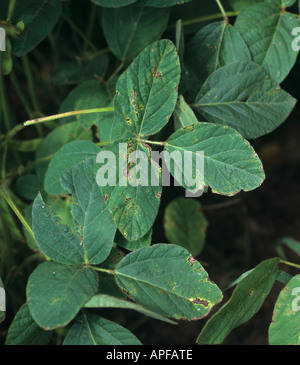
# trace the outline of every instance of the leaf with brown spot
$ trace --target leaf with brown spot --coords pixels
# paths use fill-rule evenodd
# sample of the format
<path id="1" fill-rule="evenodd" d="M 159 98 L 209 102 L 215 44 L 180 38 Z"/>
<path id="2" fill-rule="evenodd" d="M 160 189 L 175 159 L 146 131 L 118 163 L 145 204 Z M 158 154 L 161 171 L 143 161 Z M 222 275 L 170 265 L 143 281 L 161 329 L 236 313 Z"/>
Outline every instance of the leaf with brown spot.
<path id="1" fill-rule="evenodd" d="M 129 297 L 149 309 L 166 317 L 191 320 L 195 318 L 199 319 L 207 315 L 214 305 L 222 300 L 222 293 L 216 284 L 214 284 L 208 280 L 208 275 L 198 261 L 194 261 L 193 268 L 187 258 L 190 257 L 187 250 L 179 246 L 168 244 L 155 244 L 153 246 L 142 248 L 127 255 L 118 265 L 115 272 L 116 281 L 120 288 L 129 292 Z"/>

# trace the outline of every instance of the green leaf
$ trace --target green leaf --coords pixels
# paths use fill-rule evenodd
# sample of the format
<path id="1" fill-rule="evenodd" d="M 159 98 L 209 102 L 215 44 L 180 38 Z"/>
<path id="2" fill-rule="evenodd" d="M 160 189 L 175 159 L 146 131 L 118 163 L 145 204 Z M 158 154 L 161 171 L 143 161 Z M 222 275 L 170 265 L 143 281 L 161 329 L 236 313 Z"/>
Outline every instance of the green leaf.
<path id="1" fill-rule="evenodd" d="M 140 305 L 130 301 L 117 298 L 107 295 L 102 294 L 98 294 L 90 299 L 83 307 L 90 308 L 116 308 L 129 309 L 137 311 L 146 316 L 160 320 L 166 322 L 173 324 L 177 324 L 176 323 Z"/>
<path id="2" fill-rule="evenodd" d="M 14 318 L 9 328 L 5 344 L 8 345 L 47 345 L 49 340 L 52 333 L 51 331 L 46 331 L 37 325 L 32 316 L 29 310 L 27 303 L 24 303 Z"/>
<path id="3" fill-rule="evenodd" d="M 138 0 L 90 0 L 94 3 L 101 6 L 111 8 L 115 8 L 126 6 L 133 3 L 137 1 Z"/>
<path id="4" fill-rule="evenodd" d="M 60 106 L 59 113 L 63 113 L 71 111 L 83 109 L 84 105 L 89 103 L 92 107 L 106 107 L 111 101 L 111 97 L 103 83 L 98 80 L 93 79 L 89 79 L 82 82 L 71 90 Z M 100 113 L 88 115 L 82 115 L 77 117 L 86 125 L 100 122 L 104 115 L 111 113 L 109 111 L 104 113 Z M 70 117 L 63 118 L 59 121 L 63 124 L 70 122 L 75 120 L 75 115 Z M 88 122 L 83 122 L 87 119 L 84 118 L 87 117 Z M 96 102 L 99 97 L 98 103 Z M 82 104 L 80 107 L 80 102 Z"/>
<path id="5" fill-rule="evenodd" d="M 259 310 L 271 289 L 277 276 L 277 266 L 279 262 L 279 258 L 274 258 L 262 262 L 251 272 L 239 282 L 230 299 L 217 313 L 208 320 L 201 332 L 197 340 L 197 344 L 221 344 L 232 330 L 251 319 Z"/>
<path id="6" fill-rule="evenodd" d="M 208 223 L 204 215 L 201 211 L 201 206 L 199 202 L 193 199 L 180 197 L 172 201 L 166 208 L 164 216 L 164 222 L 165 234 L 169 242 L 184 247 L 196 258 L 202 251 L 204 247 L 205 240 Z"/>
<path id="7" fill-rule="evenodd" d="M 96 176 L 97 182 L 101 188 L 103 197 L 117 227 L 122 234 L 127 240 L 132 241 L 138 240 L 148 233 L 152 226 L 157 215 L 160 203 L 161 192 L 160 179 L 160 169 L 151 159 L 151 148 L 147 145 L 128 140 L 121 145 L 117 143 L 108 144 L 103 151 L 105 157 L 108 152 L 110 155 L 107 162 L 96 160 L 97 175 Z M 151 186 L 149 178 L 153 175 L 158 176 L 158 186 Z M 110 182 L 105 179 L 105 173 L 112 174 L 109 178 Z"/>
<path id="8" fill-rule="evenodd" d="M 272 81 L 261 67 L 253 62 L 242 61 L 229 64 L 212 73 L 202 87 L 197 97 L 194 105 L 197 111 L 209 121 L 215 123 L 228 125 L 235 129 L 248 139 L 257 138 L 271 132 L 284 122 L 291 112 L 297 101 L 278 86 L 276 82 Z"/>
<path id="9" fill-rule="evenodd" d="M 212 307 L 222 299 L 222 294 L 217 285 L 210 281 L 206 272 L 200 264 L 191 256 L 187 250 L 179 246 L 163 244 L 155 244 L 154 246 L 143 248 L 130 253 L 122 260 L 116 269 L 115 274 L 117 283 L 123 291 L 127 292 L 129 297 L 133 299 L 138 303 L 155 312 L 167 317 L 172 317 L 176 319 L 199 319 L 208 314 Z"/>
<path id="10" fill-rule="evenodd" d="M 107 107 L 110 102 L 110 97 L 108 93 L 105 85 L 97 80 L 88 80 L 78 86 L 80 88 L 80 92 L 75 100 L 74 106 L 74 110 L 80 110 L 98 108 Z M 100 122 L 103 117 L 103 113 L 99 113 L 95 114 L 94 113 L 90 114 L 82 114 L 77 116 L 77 119 L 83 128 L 87 129 L 96 124 Z"/>
<path id="11" fill-rule="evenodd" d="M 250 6 L 260 1 L 254 0 L 229 0 L 229 2 L 234 11 L 241 11 Z"/>
<path id="12" fill-rule="evenodd" d="M 60 181 L 61 176 L 68 170 L 74 166 L 82 161 L 92 157 L 95 157 L 100 150 L 97 145 L 89 141 L 74 141 L 65 145 L 58 150 L 53 157 L 49 165 L 47 172 L 45 176 L 45 182 L 44 187 L 47 193 L 54 195 L 62 194 L 66 192 L 64 190 L 61 186 Z"/>
<path id="13" fill-rule="evenodd" d="M 177 102 L 174 112 L 174 120 L 175 130 L 186 127 L 193 124 L 198 123 L 198 121 L 193 111 L 189 106 L 184 99 L 185 98 L 181 95 L 180 95 Z"/>
<path id="14" fill-rule="evenodd" d="M 18 23 L 19 21 L 23 21 L 25 25 L 25 28 L 20 37 L 14 41 L 13 50 L 14 55 L 20 57 L 27 53 L 37 46 L 44 38 L 46 38 L 56 24 L 60 17 L 62 9 L 60 0 L 28 0 L 25 2 L 18 1 L 13 16 L 14 23 Z"/>
<path id="15" fill-rule="evenodd" d="M 104 9 L 102 19 L 102 25 L 105 37 L 109 47 L 118 58 L 124 60 L 130 60 L 137 56 L 146 46 L 160 38 L 167 26 L 169 15 L 169 9 L 162 9 L 158 11 L 157 9 L 146 7 L 134 6 L 111 9 Z"/>
<path id="16" fill-rule="evenodd" d="M 96 75 L 103 78 L 105 76 L 108 66 L 108 56 L 101 53 L 99 53 L 94 55 L 92 59 L 87 62 L 82 66 L 81 66 L 74 62 L 68 62 L 62 63 L 52 76 L 52 82 L 56 85 L 60 85 L 75 84 L 86 80 L 91 79 Z"/>
<path id="17" fill-rule="evenodd" d="M 152 228 L 146 235 L 134 241 L 130 241 L 125 239 L 123 235 L 117 233 L 116 238 L 115 236 L 115 241 L 117 244 L 118 245 L 130 251 L 134 251 L 143 247 L 146 247 L 151 245 L 152 232 Z"/>
<path id="18" fill-rule="evenodd" d="M 127 128 L 133 133 L 140 136 L 144 136 L 156 133 L 166 125 L 174 110 L 177 101 L 178 87 L 180 75 L 180 68 L 179 61 L 174 44 L 168 40 L 160 40 L 145 48 L 122 75 L 118 79 L 114 104 L 115 110 L 115 118 L 121 120 Z"/>
<path id="19" fill-rule="evenodd" d="M 53 215 L 51 210 L 44 202 L 41 195 L 39 193 L 33 203 L 32 214 L 32 226 L 37 245 L 42 252 L 47 256 L 57 262 L 69 265 L 76 264 L 83 264 L 85 261 L 85 255 L 84 248 L 81 242 L 81 238 L 73 233 L 68 225 L 62 225 L 59 217 Z"/>
<path id="20" fill-rule="evenodd" d="M 10 139 L 7 141 L 9 145 L 10 146 L 16 150 L 22 152 L 29 152 L 36 151 L 39 147 L 43 140 L 43 138 L 37 138 L 33 139 L 27 140 L 14 139 Z"/>
<path id="21" fill-rule="evenodd" d="M 129 331 L 121 326 L 115 323 L 94 314 L 86 313 L 88 314 L 83 314 L 78 318 L 69 331 L 64 341 L 63 345 L 141 345 L 140 341 Z"/>
<path id="22" fill-rule="evenodd" d="M 6 313 L 6 295 L 1 278 L 0 279 L 0 324 L 3 320 L 4 321 Z"/>
<path id="23" fill-rule="evenodd" d="M 269 345 L 300 345 L 300 307 L 299 303 L 300 299 L 300 273 L 299 275 L 294 276 L 281 291 L 276 302 L 274 310 L 271 324 L 269 328 Z"/>
<path id="24" fill-rule="evenodd" d="M 261 185 L 265 177 L 261 161 L 249 143 L 240 134 L 230 127 L 216 125 L 211 123 L 199 123 L 179 130 L 172 134 L 166 142 L 165 149 L 169 154 L 171 161 L 172 153 L 176 153 L 174 162 L 173 164 L 166 159 L 166 164 L 172 174 L 179 183 L 188 190 L 195 189 L 203 189 L 203 185 L 211 188 L 213 193 L 221 194 L 231 196 L 236 194 L 242 190 L 246 191 L 250 191 Z M 197 153 L 203 151 L 204 171 L 199 171 L 195 169 Z M 192 154 L 193 161 L 192 165 L 185 161 L 185 153 Z M 190 170 L 194 171 L 193 182 L 190 176 Z"/>
<path id="25" fill-rule="evenodd" d="M 250 52 L 243 38 L 235 28 L 229 24 L 223 22 L 211 23 L 203 28 L 198 32 L 194 36 L 186 45 L 185 59 L 185 65 L 194 73 L 198 80 L 199 85 L 199 89 L 211 73 L 221 67 L 234 62 L 246 60 L 251 60 Z"/>
<path id="26" fill-rule="evenodd" d="M 37 151 L 36 156 L 36 161 L 35 170 L 39 178 L 40 179 L 44 180 L 45 175 L 49 164 L 53 154 L 66 144 L 77 139 L 82 140 L 88 140 L 92 141 L 92 135 L 91 131 L 85 131 L 77 121 L 76 122 L 72 122 L 59 126 L 49 133 L 43 140 Z"/>
<path id="27" fill-rule="evenodd" d="M 28 200 L 34 200 L 38 192 L 44 193 L 43 184 L 43 183 L 39 178 L 37 175 L 32 174 L 28 174 L 26 175 L 20 176 L 16 181 L 15 187 L 15 191 L 22 197 Z"/>
<path id="28" fill-rule="evenodd" d="M 98 287 L 98 278 L 96 273 L 90 268 L 85 267 L 67 266 L 52 261 L 48 261 L 39 265 L 30 276 L 27 285 L 27 302 L 31 313 L 36 323 L 44 329 L 49 330 L 67 325 L 76 315 L 85 302 L 97 293 Z"/>
<path id="29" fill-rule="evenodd" d="M 300 242 L 294 239 L 289 237 L 285 237 L 277 241 L 276 248 L 276 250 L 279 256 L 284 259 L 286 260 L 287 258 L 284 251 L 282 247 L 283 246 L 287 247 L 288 249 L 292 251 L 299 256 L 300 256 Z"/>
<path id="30" fill-rule="evenodd" d="M 276 4 L 266 3 L 259 3 L 245 9 L 237 18 L 234 26 L 241 34 L 250 50 L 253 61 L 261 65 L 268 73 L 272 79 L 279 83 L 283 81 L 289 73 L 296 61 L 298 52 L 293 51 L 292 46 L 293 39 L 292 32 L 293 28 L 298 26 L 297 20 L 294 16 L 283 11 Z"/>
<path id="31" fill-rule="evenodd" d="M 110 253 L 114 240 L 116 229 L 115 225 L 102 197 L 101 189 L 96 182 L 94 171 L 94 160 L 90 159 L 75 166 L 62 176 L 61 183 L 64 189 L 73 196 L 75 203 L 72 210 L 73 217 L 78 225 L 78 229 L 81 237 L 81 244 L 84 250 L 85 261 L 91 264 L 98 264 L 104 261 Z"/>
<path id="32" fill-rule="evenodd" d="M 142 4 L 147 6 L 160 7 L 168 7 L 185 3 L 192 1 L 190 0 L 163 0 L 165 1 L 157 0 L 142 0 Z"/>

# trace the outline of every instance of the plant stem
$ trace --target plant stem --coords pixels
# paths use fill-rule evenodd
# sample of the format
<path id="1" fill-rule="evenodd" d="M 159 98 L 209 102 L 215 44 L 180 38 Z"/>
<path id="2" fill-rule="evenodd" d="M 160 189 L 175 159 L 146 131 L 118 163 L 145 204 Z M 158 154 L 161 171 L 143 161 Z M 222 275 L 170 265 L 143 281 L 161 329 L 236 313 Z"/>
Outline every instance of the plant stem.
<path id="1" fill-rule="evenodd" d="M 233 199 L 235 200 L 231 200 L 224 202 L 210 205 L 202 206 L 202 210 L 212 210 L 225 208 L 234 205 L 242 203 L 240 199 Z"/>
<path id="2" fill-rule="evenodd" d="M 218 6 L 219 7 L 222 14 L 226 23 L 230 22 L 229 21 L 228 17 L 222 4 L 220 0 L 216 0 L 216 2 Z"/>
<path id="3" fill-rule="evenodd" d="M 89 266 L 96 271 L 98 271 L 113 275 L 115 274 L 115 271 L 113 270 L 101 268 L 96 267 L 92 266 Z"/>
<path id="4" fill-rule="evenodd" d="M 7 203 L 9 205 L 16 215 L 21 222 L 32 237 L 35 239 L 34 234 L 31 228 L 19 210 L 10 197 L 4 189 L 1 190 L 1 195 L 3 196 Z"/>
<path id="5" fill-rule="evenodd" d="M 6 142 L 4 148 L 4 149 L 2 157 L 1 166 L 1 179 L 4 180 L 5 180 L 6 176 L 6 163 L 7 151 L 8 147 Z"/>
<path id="6" fill-rule="evenodd" d="M 63 13 L 62 16 L 69 24 L 78 34 L 90 47 L 94 52 L 97 52 L 97 47 L 91 42 L 89 38 L 86 37 L 86 36 L 77 26 L 67 15 Z"/>
<path id="7" fill-rule="evenodd" d="M 47 122 L 71 116 L 77 115 L 88 114 L 105 112 L 109 112 L 114 110 L 114 108 L 112 107 L 107 107 L 103 108 L 99 108 L 82 110 L 67 112 L 49 116 L 29 120 L 17 125 L 11 130 L 7 133 L 6 138 L 6 139 L 10 139 L 11 138 L 18 132 L 27 126 L 40 124 L 41 123 Z"/>
<path id="8" fill-rule="evenodd" d="M 4 78 L 2 74 L 2 62 L 1 51 L 0 53 L 0 104 L 4 121 L 7 131 L 10 129 L 10 119 L 9 114 L 8 107 L 5 95 L 5 91 Z"/>
<path id="9" fill-rule="evenodd" d="M 19 84 L 14 72 L 12 71 L 11 70 L 10 77 L 11 81 L 13 86 L 17 93 L 29 117 L 30 118 L 34 118 L 34 114 Z"/>
<path id="10" fill-rule="evenodd" d="M 182 22 L 182 26 L 186 26 L 199 23 L 208 21 L 213 20 L 220 19 L 218 18 L 222 18 L 225 16 L 221 13 L 217 13 L 209 15 L 208 15 L 183 21 Z M 236 16 L 240 14 L 240 11 L 231 11 L 233 12 L 228 12 L 226 13 L 227 17 L 232 17 Z M 168 29 L 171 29 L 176 27 L 176 24 L 173 24 L 169 26 Z"/>
<path id="11" fill-rule="evenodd" d="M 16 0 L 10 0 L 9 5 L 8 11 L 7 20 L 8 21 L 10 22 L 12 19 L 13 14 L 16 3 Z"/>
<path id="12" fill-rule="evenodd" d="M 141 140 L 138 142 L 143 142 L 149 144 L 164 146 L 166 145 L 166 142 L 159 142 L 147 140 Z"/>
<path id="13" fill-rule="evenodd" d="M 112 79 L 120 72 L 118 71 L 121 71 L 125 64 L 125 60 L 122 60 L 120 64 L 112 74 L 107 81 L 107 84 L 109 84 Z"/>
<path id="14" fill-rule="evenodd" d="M 295 267 L 300 269 L 300 265 L 289 262 L 284 260 L 280 260 L 280 264 L 281 263 L 291 266 Z"/>
<path id="15" fill-rule="evenodd" d="M 87 28 L 85 34 L 85 39 L 83 47 L 83 52 L 86 52 L 88 44 L 86 40 L 89 39 L 91 39 L 91 37 L 95 22 L 97 12 L 96 9 L 96 5 L 93 3 L 91 3 L 90 6 L 91 7 L 88 22 Z"/>
<path id="16" fill-rule="evenodd" d="M 40 110 L 38 100 L 36 93 L 36 90 L 35 90 L 33 78 L 29 61 L 27 55 L 23 55 L 22 58 L 24 69 L 28 85 L 30 97 L 31 97 L 32 104 L 35 112 L 39 112 Z"/>

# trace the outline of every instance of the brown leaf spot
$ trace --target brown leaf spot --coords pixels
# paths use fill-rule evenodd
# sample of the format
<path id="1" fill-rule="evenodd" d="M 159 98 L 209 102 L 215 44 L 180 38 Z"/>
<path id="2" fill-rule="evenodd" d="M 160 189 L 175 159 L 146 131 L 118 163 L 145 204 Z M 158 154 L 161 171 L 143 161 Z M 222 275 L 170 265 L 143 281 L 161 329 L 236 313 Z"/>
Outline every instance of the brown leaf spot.
<path id="1" fill-rule="evenodd" d="M 188 262 L 192 265 L 190 266 L 193 266 L 196 260 L 191 256 L 188 258 Z"/>
<path id="2" fill-rule="evenodd" d="M 207 308 L 209 306 L 209 302 L 207 300 L 203 300 L 200 298 L 196 298 L 192 300 L 192 303 L 196 304 L 200 304 Z"/>

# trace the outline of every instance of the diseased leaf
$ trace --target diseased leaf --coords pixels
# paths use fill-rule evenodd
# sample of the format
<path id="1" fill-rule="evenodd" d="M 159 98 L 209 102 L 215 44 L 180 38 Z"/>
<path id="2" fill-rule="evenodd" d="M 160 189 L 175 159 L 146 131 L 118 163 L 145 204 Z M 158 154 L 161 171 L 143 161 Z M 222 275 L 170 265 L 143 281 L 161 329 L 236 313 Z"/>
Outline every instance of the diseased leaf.
<path id="1" fill-rule="evenodd" d="M 155 244 L 154 246 L 142 248 L 127 255 L 120 263 L 116 269 L 115 275 L 117 283 L 121 289 L 127 292 L 129 297 L 149 309 L 166 317 L 171 317 L 177 319 L 199 319 L 208 314 L 212 307 L 222 299 L 222 294 L 217 285 L 210 281 L 206 272 L 200 264 L 191 256 L 187 250 L 179 246 L 162 244 Z"/>
<path id="2" fill-rule="evenodd" d="M 204 215 L 201 211 L 201 205 L 197 200 L 193 199 L 180 197 L 172 201 L 166 208 L 164 216 L 164 223 L 165 233 L 168 241 L 174 244 L 179 245 L 185 248 L 195 257 L 196 257 L 203 251 L 208 223 Z"/>
<path id="3" fill-rule="evenodd" d="M 98 277 L 94 270 L 90 268 L 63 265 L 52 261 L 48 261 L 39 265 L 30 276 L 27 285 L 27 301 L 31 314 L 38 325 L 44 329 L 49 330 L 67 325 L 76 315 L 85 302 L 97 293 L 98 287 Z"/>
<path id="4" fill-rule="evenodd" d="M 240 134 L 230 127 L 222 126 L 211 123 L 199 123 L 179 130 L 172 134 L 167 141 L 165 146 L 165 150 L 170 158 L 170 162 L 165 158 L 166 164 L 174 178 L 188 190 L 191 190 L 191 186 L 195 190 L 203 189 L 203 186 L 210 187 L 214 193 L 231 196 L 236 194 L 242 190 L 249 191 L 254 189 L 261 185 L 264 180 L 265 176 L 261 162 L 257 155 L 249 143 Z M 201 171 L 202 164 L 198 167 L 196 161 L 197 153 L 202 153 L 199 160 L 203 160 L 204 171 Z M 192 155 L 192 158 L 187 159 L 187 154 Z"/>
<path id="5" fill-rule="evenodd" d="M 94 173 L 94 160 L 90 159 L 76 165 L 61 177 L 61 183 L 64 189 L 73 196 L 75 202 L 72 209 L 73 216 L 78 226 L 78 230 L 80 234 L 81 242 L 79 243 L 83 246 L 84 252 L 85 260 L 91 264 L 98 264 L 104 261 L 110 253 L 114 240 L 116 229 L 115 225 L 102 197 L 101 188 L 97 185 Z"/>
<path id="6" fill-rule="evenodd" d="M 61 186 L 60 181 L 61 176 L 68 170 L 74 166 L 82 161 L 92 157 L 95 157 L 100 150 L 97 145 L 89 141 L 81 141 L 77 140 L 69 143 L 60 148 L 55 154 L 52 159 L 49 165 L 47 172 L 45 176 L 45 182 L 44 187 L 47 193 L 54 195 L 62 194 L 66 192 L 64 190 Z"/>
<path id="7" fill-rule="evenodd" d="M 270 3 L 263 2 L 251 6 L 245 9 L 237 18 L 234 26 L 241 34 L 250 50 L 253 61 L 261 65 L 274 81 L 278 83 L 282 82 L 295 64 L 298 52 L 294 51 L 291 45 L 293 40 L 292 31 L 298 24 L 296 18 L 292 15 L 282 11 L 278 5 Z"/>
<path id="8" fill-rule="evenodd" d="M 129 331 L 123 327 L 115 323 L 94 314 L 86 313 L 88 314 L 82 314 L 75 322 L 69 331 L 64 341 L 63 345 L 141 345 L 140 341 Z"/>
<path id="9" fill-rule="evenodd" d="M 23 21 L 25 25 L 25 28 L 20 37 L 15 40 L 13 44 L 13 54 L 20 57 L 27 53 L 37 46 L 51 31 L 60 17 L 62 8 L 60 0 L 27 0 L 26 2 L 18 1 L 14 12 L 14 23 L 18 23 L 19 21 Z"/>
<path id="10" fill-rule="evenodd" d="M 250 52 L 245 42 L 240 34 L 233 26 L 222 22 L 211 23 L 203 28 L 198 32 L 194 36 L 187 44 L 184 61 L 186 66 L 191 70 L 196 77 L 199 84 L 199 89 L 211 73 L 221 67 L 234 62 L 246 60 L 251 60 Z"/>
<path id="11" fill-rule="evenodd" d="M 98 294 L 90 299 L 84 306 L 86 308 L 116 308 L 129 309 L 137 311 L 146 316 L 160 320 L 166 322 L 173 324 L 177 324 L 174 322 L 140 305 L 130 301 L 117 298 L 108 295 Z"/>
<path id="12" fill-rule="evenodd" d="M 164 9 L 158 10 L 153 8 L 137 6 L 133 5 L 133 6 L 124 7 L 113 9 L 106 9 L 103 11 L 102 22 L 103 31 L 109 47 L 118 58 L 124 60 L 130 60 L 137 56 L 143 49 L 151 43 L 159 39 L 166 28 L 168 23 L 169 13 L 169 9 Z"/>
<path id="13" fill-rule="evenodd" d="M 180 75 L 180 68 L 179 61 L 174 44 L 168 40 L 160 40 L 146 47 L 119 78 L 117 83 L 116 94 L 114 101 L 115 114 L 115 118 L 121 120 L 128 130 L 137 135 L 144 136 L 156 133 L 166 125 L 174 110 L 177 101 L 178 87 Z"/>
<path id="14" fill-rule="evenodd" d="M 297 101 L 278 86 L 274 81 L 270 80 L 265 71 L 258 65 L 252 62 L 246 61 L 242 61 L 229 64 L 212 73 L 202 87 L 197 97 L 194 105 L 197 111 L 209 121 L 215 123 L 228 125 L 236 130 L 248 139 L 257 138 L 271 132 L 284 122 L 291 112 Z"/>
<path id="15" fill-rule="evenodd" d="M 24 303 L 14 318 L 9 328 L 5 344 L 8 345 L 47 345 L 49 340 L 52 333 L 51 331 L 46 331 L 41 328 L 37 324 L 34 320 L 29 310 L 27 303 Z"/>
<path id="16" fill-rule="evenodd" d="M 300 345 L 300 276 L 299 274 L 294 276 L 281 291 L 276 302 L 271 323 L 269 329 L 269 345 Z"/>
<path id="17" fill-rule="evenodd" d="M 197 344 L 221 344 L 232 330 L 251 319 L 259 310 L 270 291 L 277 277 L 277 266 L 279 262 L 279 258 L 274 258 L 262 262 L 251 272 L 239 282 L 230 299 L 221 309 L 208 320 L 201 332 L 197 340 Z"/>
<path id="18" fill-rule="evenodd" d="M 117 227 L 122 234 L 127 240 L 132 241 L 140 239 L 151 229 L 159 209 L 161 193 L 160 176 L 160 168 L 151 159 L 151 149 L 148 145 L 129 140 L 121 143 L 113 143 L 106 146 L 102 149 L 103 155 L 98 155 L 96 162 L 96 167 L 97 171 L 96 178 L 102 192 L 103 197 Z M 157 184 L 151 185 L 150 180 L 152 175 L 157 176 Z M 104 176 L 108 173 L 108 177 Z"/>

